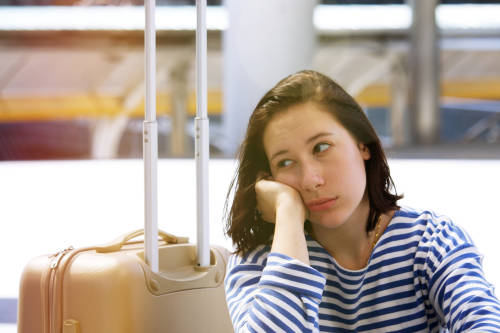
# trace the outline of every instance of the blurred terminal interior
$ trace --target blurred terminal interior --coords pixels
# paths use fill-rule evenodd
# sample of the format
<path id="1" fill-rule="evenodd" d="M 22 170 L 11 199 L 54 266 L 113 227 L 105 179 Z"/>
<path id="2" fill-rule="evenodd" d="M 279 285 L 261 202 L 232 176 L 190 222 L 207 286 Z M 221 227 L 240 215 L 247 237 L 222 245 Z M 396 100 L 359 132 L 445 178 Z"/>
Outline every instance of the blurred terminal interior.
<path id="1" fill-rule="evenodd" d="M 500 4 L 495 1 L 310 1 L 314 4 L 311 17 L 313 45 L 310 50 L 310 67 L 330 76 L 344 86 L 366 110 L 391 157 L 462 158 L 500 158 Z M 0 0 L 0 160 L 81 159 L 106 158 L 139 158 L 142 154 L 142 133 L 144 62 L 143 35 L 144 15 L 141 1 L 97 0 Z M 159 157 L 189 157 L 193 155 L 192 120 L 196 107 L 195 84 L 195 16 L 194 1 L 157 1 L 157 109 L 160 133 Z M 211 157 L 233 157 L 235 148 L 227 143 L 241 139 L 227 128 L 237 127 L 244 131 L 244 119 L 228 120 L 227 114 L 242 112 L 248 114 L 258 100 L 250 100 L 244 111 L 236 110 L 228 94 L 233 81 L 242 78 L 231 74 L 230 59 L 235 53 L 226 49 L 236 47 L 226 35 L 233 27 L 235 11 L 252 10 L 234 6 L 235 0 L 227 0 L 225 6 L 219 1 L 208 1 L 208 111 L 211 121 Z M 256 23 L 245 28 L 247 33 L 257 34 L 267 26 Z M 280 1 L 257 1 L 279 11 Z M 276 33 L 274 46 L 284 48 L 279 42 L 288 40 Z M 299 36 L 294 47 L 300 49 L 302 43 Z M 248 43 L 247 48 L 260 46 Z M 291 58 L 296 49 L 288 51 Z M 262 94 L 269 86 L 255 94 Z"/>

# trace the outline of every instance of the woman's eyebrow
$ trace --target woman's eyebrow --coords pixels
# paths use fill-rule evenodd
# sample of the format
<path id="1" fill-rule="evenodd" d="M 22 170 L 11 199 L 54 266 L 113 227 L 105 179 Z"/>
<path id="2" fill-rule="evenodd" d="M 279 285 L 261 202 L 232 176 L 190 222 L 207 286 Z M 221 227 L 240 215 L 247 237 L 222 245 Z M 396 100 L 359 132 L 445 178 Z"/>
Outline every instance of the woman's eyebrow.
<path id="1" fill-rule="evenodd" d="M 333 134 L 334 133 L 326 132 L 321 132 L 309 138 L 306 142 L 307 143 L 312 143 L 310 142 L 314 141 L 319 138 L 326 136 L 332 136 Z"/>
<path id="2" fill-rule="evenodd" d="M 329 132 L 321 132 L 309 138 L 306 142 L 307 143 L 309 143 L 319 138 L 327 136 L 332 136 L 333 134 Z M 286 154 L 289 151 L 285 149 L 286 150 L 281 150 L 275 153 L 271 156 L 270 161 L 271 161 L 280 155 Z"/>
<path id="3" fill-rule="evenodd" d="M 277 152 L 272 155 L 270 159 L 270 162 L 274 159 L 280 155 L 286 154 L 289 151 L 287 150 L 281 150 Z"/>

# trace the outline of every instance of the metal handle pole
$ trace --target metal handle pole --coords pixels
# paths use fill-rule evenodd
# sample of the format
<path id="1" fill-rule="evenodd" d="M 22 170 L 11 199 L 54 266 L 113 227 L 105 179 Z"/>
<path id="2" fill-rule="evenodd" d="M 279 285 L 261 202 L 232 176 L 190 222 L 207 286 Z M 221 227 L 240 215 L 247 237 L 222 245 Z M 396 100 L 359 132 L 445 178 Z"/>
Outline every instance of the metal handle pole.
<path id="1" fill-rule="evenodd" d="M 145 49 L 145 120 L 143 126 L 143 147 L 144 169 L 145 191 L 145 225 L 144 229 L 145 253 L 145 258 L 150 267 L 153 272 L 158 272 L 158 233 L 157 210 L 157 170 L 158 148 L 158 128 L 156 118 L 156 46 L 155 39 L 156 35 L 155 28 L 155 0 L 146 0 L 145 3 Z"/>
<path id="2" fill-rule="evenodd" d="M 209 239 L 208 181 L 209 140 L 209 121 L 207 115 L 207 43 L 206 20 L 206 0 L 196 0 L 197 18 L 196 41 L 197 107 L 195 122 L 195 155 L 197 174 L 197 245 L 198 265 L 202 267 L 210 266 Z"/>

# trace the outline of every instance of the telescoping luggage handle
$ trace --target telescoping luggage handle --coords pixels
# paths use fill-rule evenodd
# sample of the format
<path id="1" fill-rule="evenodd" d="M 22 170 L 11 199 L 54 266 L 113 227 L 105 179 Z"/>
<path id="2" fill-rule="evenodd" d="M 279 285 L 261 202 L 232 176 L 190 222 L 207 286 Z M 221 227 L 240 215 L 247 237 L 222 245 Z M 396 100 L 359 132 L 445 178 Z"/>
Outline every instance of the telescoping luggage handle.
<path id="1" fill-rule="evenodd" d="M 145 7 L 145 101 L 145 119 L 143 129 L 143 147 L 145 190 L 145 221 L 144 236 L 146 261 L 153 272 L 158 272 L 158 232 L 157 209 L 157 171 L 158 149 L 158 128 L 156 118 L 156 57 L 155 0 L 145 0 Z M 196 56 L 197 106 L 195 122 L 195 147 L 197 198 L 197 258 L 198 266 L 205 267 L 210 265 L 209 241 L 208 198 L 209 123 L 207 113 L 206 37 L 206 0 L 196 0 L 197 23 L 196 34 Z"/>

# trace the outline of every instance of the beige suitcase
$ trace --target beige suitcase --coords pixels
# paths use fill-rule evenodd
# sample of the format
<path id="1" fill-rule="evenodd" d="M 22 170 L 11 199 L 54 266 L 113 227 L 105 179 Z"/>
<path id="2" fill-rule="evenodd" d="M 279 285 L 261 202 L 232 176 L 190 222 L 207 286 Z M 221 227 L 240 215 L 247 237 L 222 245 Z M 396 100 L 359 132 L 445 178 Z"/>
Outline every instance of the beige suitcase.
<path id="1" fill-rule="evenodd" d="M 197 245 L 189 244 L 185 238 L 181 238 L 159 231 L 157 225 L 157 191 L 156 187 L 157 141 L 157 126 L 155 112 L 155 64 L 154 0 L 146 0 L 146 114 L 143 144 L 145 168 L 145 229 L 133 232 L 107 245 L 67 250 L 33 259 L 26 267 L 21 278 L 18 314 L 18 333 L 107 333 L 214 332 L 221 333 L 233 331 L 226 303 L 223 283 L 226 267 L 227 250 L 208 246 L 208 120 L 206 116 L 206 43 L 205 14 L 206 0 L 197 0 L 197 90 L 198 108 L 195 122 L 197 178 Z M 144 241 L 132 241 L 136 237 L 144 235 Z"/>
<path id="2" fill-rule="evenodd" d="M 144 260 L 144 243 L 128 241 L 142 234 L 141 230 L 130 234 L 106 246 L 64 250 L 56 254 L 35 258 L 26 267 L 22 277 L 19 299 L 18 332 L 23 333 L 80 333 L 88 333 L 205 332 L 233 332 L 225 300 L 223 281 L 225 273 L 227 252 L 222 248 L 212 247 L 210 253 L 210 267 L 198 268 L 196 262 L 196 246 L 183 239 L 160 232 L 162 240 L 159 247 L 159 273 L 153 273 Z"/>

